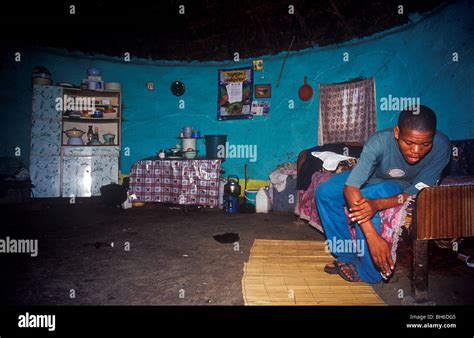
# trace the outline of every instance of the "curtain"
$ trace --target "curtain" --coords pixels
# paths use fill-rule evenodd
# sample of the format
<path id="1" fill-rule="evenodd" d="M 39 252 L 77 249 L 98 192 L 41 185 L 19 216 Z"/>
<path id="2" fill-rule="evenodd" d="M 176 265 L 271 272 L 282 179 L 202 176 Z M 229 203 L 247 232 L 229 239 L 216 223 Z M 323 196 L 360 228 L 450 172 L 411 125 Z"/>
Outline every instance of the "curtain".
<path id="1" fill-rule="evenodd" d="M 333 84 L 319 84 L 320 96 L 318 126 L 318 145 L 322 145 L 330 143 L 349 142 L 357 142 L 364 144 L 368 137 L 376 131 L 375 89 L 375 81 L 374 78 L 366 79 Z"/>

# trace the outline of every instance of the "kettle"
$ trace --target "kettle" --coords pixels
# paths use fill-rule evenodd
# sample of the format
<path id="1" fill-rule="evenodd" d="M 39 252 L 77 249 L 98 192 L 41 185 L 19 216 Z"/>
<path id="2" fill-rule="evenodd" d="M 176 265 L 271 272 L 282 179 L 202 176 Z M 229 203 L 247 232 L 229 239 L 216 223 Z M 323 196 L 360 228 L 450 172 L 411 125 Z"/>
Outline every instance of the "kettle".
<path id="1" fill-rule="evenodd" d="M 241 187 L 239 184 L 239 180 L 238 176 L 234 175 L 229 175 L 227 179 L 227 183 L 224 186 L 224 195 L 240 196 L 241 192 Z"/>

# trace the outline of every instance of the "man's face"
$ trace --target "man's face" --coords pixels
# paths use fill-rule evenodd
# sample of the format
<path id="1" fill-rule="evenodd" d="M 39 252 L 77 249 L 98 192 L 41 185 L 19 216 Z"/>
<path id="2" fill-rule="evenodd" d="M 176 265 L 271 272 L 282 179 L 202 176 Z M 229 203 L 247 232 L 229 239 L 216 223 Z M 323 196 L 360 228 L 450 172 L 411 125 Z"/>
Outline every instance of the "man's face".
<path id="1" fill-rule="evenodd" d="M 415 164 L 421 160 L 427 153 L 431 151 L 433 143 L 434 132 L 430 131 L 423 131 L 408 129 L 400 130 L 398 126 L 395 126 L 394 131 L 394 136 L 398 143 L 401 152 L 406 161 L 411 165 Z"/>

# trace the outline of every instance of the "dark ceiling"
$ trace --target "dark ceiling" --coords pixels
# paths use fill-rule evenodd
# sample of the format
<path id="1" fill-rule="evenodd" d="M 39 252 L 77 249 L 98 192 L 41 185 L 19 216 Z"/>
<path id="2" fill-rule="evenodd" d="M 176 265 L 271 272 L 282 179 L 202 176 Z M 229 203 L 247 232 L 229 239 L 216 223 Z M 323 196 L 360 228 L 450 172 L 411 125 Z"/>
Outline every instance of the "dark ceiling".
<path id="1" fill-rule="evenodd" d="M 0 18 L 2 26 L 0 36 L 3 41 L 2 45 L 20 45 L 56 47 L 121 57 L 126 52 L 142 58 L 165 60 L 231 60 L 235 52 L 239 52 L 241 58 L 254 57 L 267 54 L 274 54 L 288 49 L 291 39 L 296 36 L 291 50 L 298 50 L 318 45 L 324 46 L 370 35 L 408 22 L 408 14 L 416 12 L 424 13 L 447 1 L 437 0 L 412 1 L 408 0 L 324 0 L 320 1 L 298 0 L 251 0 L 229 1 L 205 0 L 186 0 L 158 2 L 100 0 L 88 4 L 72 0 L 67 3 L 40 1 L 26 5 L 19 1 L 2 14 Z M 68 15 L 70 3 L 76 4 L 76 15 Z M 185 15 L 179 15 L 179 5 L 184 5 Z M 398 5 L 404 5 L 404 14 L 398 14 Z M 289 5 L 294 5 L 294 14 L 289 14 Z"/>

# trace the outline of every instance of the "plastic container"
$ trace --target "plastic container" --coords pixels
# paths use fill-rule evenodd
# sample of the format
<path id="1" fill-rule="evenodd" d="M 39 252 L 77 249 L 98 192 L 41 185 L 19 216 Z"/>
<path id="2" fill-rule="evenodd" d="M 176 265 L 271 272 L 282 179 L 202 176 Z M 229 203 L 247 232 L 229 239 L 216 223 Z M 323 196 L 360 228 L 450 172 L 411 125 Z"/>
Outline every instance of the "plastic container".
<path id="1" fill-rule="evenodd" d="M 255 206 L 256 206 L 256 197 L 259 189 L 249 189 L 245 190 L 245 196 L 244 194 L 247 203 L 251 204 Z"/>
<path id="2" fill-rule="evenodd" d="M 198 150 L 197 149 L 196 146 L 196 138 L 188 138 L 184 137 L 186 138 L 182 138 L 182 147 L 183 151 L 187 151 L 190 149 L 192 149 L 194 151 Z"/>
<path id="3" fill-rule="evenodd" d="M 211 159 L 220 159 L 225 162 L 226 148 L 225 150 L 227 139 L 227 135 L 205 135 L 206 153 L 206 158 Z"/>
<path id="4" fill-rule="evenodd" d="M 219 202 L 218 206 L 220 210 L 221 209 L 223 208 L 224 188 L 224 187 L 227 182 L 227 180 L 222 178 L 219 181 Z"/>
<path id="5" fill-rule="evenodd" d="M 267 213 L 271 210 L 270 198 L 265 188 L 260 188 L 257 193 L 256 196 L 256 212 L 259 213 Z"/>

